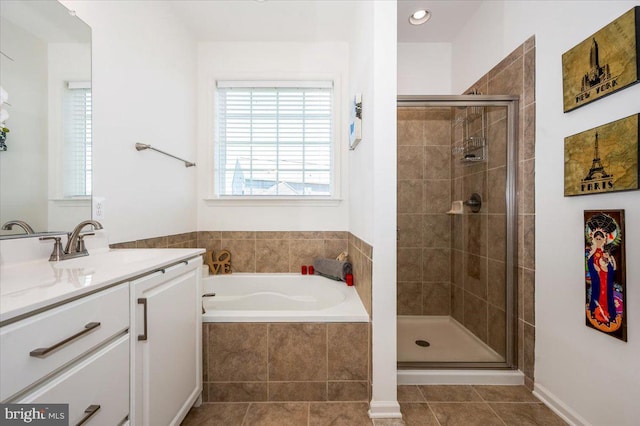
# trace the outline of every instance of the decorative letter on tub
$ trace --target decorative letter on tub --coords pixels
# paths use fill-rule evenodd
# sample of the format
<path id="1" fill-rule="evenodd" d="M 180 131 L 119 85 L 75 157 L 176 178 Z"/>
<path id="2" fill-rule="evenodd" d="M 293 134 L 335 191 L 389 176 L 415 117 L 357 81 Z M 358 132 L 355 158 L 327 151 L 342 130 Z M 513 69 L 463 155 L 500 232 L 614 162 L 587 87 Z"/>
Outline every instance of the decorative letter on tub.
<path id="1" fill-rule="evenodd" d="M 207 252 L 205 262 L 208 266 L 212 275 L 222 274 L 232 274 L 231 263 L 231 253 L 227 250 L 220 250 L 216 256 L 213 251 Z"/>

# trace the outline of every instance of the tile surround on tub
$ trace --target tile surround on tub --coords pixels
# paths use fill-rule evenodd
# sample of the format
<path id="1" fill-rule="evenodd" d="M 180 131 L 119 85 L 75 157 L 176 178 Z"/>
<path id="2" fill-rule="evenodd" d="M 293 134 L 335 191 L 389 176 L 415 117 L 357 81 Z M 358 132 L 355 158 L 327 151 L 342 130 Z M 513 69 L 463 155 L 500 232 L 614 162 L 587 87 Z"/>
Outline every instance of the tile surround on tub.
<path id="1" fill-rule="evenodd" d="M 209 338 L 203 340 L 206 354 L 204 358 L 204 386 L 207 390 L 204 402 L 305 401 L 368 401 L 370 377 L 369 355 L 370 345 L 369 323 L 209 323 L 203 325 L 203 335 Z"/>
<path id="2" fill-rule="evenodd" d="M 280 273 L 293 272 L 299 272 L 302 265 L 311 265 L 314 258 L 319 257 L 335 258 L 342 252 L 348 250 L 348 239 L 349 233 L 345 231 L 199 231 L 112 244 L 110 248 L 204 248 L 208 251 L 226 249 L 232 253 L 233 271 L 238 272 Z"/>

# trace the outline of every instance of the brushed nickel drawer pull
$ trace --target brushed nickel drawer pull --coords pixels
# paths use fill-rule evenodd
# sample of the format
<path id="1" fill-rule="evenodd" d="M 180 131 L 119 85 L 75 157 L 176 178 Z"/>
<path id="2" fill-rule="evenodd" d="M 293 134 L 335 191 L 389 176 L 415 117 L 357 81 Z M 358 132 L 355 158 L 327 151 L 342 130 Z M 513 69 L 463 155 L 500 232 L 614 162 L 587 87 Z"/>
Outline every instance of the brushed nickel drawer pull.
<path id="1" fill-rule="evenodd" d="M 84 410 L 85 415 L 76 425 L 76 426 L 80 426 L 87 422 L 101 407 L 100 405 L 91 405 Z"/>
<path id="2" fill-rule="evenodd" d="M 141 341 L 145 341 L 148 339 L 147 322 L 147 298 L 138 298 L 136 303 L 144 305 L 143 306 L 143 323 L 144 329 L 143 333 L 144 334 L 138 335 L 138 340 Z"/>
<path id="3" fill-rule="evenodd" d="M 78 338 L 90 332 L 100 326 L 102 324 L 99 322 L 90 322 L 85 325 L 83 330 L 47 348 L 39 348 L 35 349 L 30 352 L 30 356 L 34 357 L 43 358 L 47 356 L 52 352 L 60 348 Z"/>

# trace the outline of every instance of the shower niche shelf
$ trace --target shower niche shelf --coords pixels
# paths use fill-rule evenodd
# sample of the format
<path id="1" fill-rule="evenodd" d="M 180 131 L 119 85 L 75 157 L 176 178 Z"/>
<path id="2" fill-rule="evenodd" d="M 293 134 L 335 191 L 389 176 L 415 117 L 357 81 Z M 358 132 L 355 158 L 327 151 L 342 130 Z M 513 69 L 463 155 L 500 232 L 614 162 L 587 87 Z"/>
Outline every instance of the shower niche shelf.
<path id="1" fill-rule="evenodd" d="M 452 149 L 452 155 L 463 163 L 474 163 L 487 161 L 487 138 L 486 111 L 484 107 L 466 107 L 464 110 L 458 111 L 458 116 L 452 121 L 452 134 L 456 140 L 453 144 Z M 458 135 L 462 136 L 458 139 Z"/>

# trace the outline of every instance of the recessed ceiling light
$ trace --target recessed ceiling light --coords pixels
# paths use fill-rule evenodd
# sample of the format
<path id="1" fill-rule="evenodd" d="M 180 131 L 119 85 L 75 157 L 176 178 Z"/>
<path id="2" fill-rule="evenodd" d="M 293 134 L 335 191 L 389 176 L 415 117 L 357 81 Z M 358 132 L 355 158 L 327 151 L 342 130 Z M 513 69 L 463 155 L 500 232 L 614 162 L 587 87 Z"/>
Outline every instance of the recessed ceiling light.
<path id="1" fill-rule="evenodd" d="M 409 22 L 413 25 L 419 25 L 423 24 L 428 21 L 431 17 L 431 13 L 427 10 L 422 9 L 414 12 L 409 18 Z"/>

